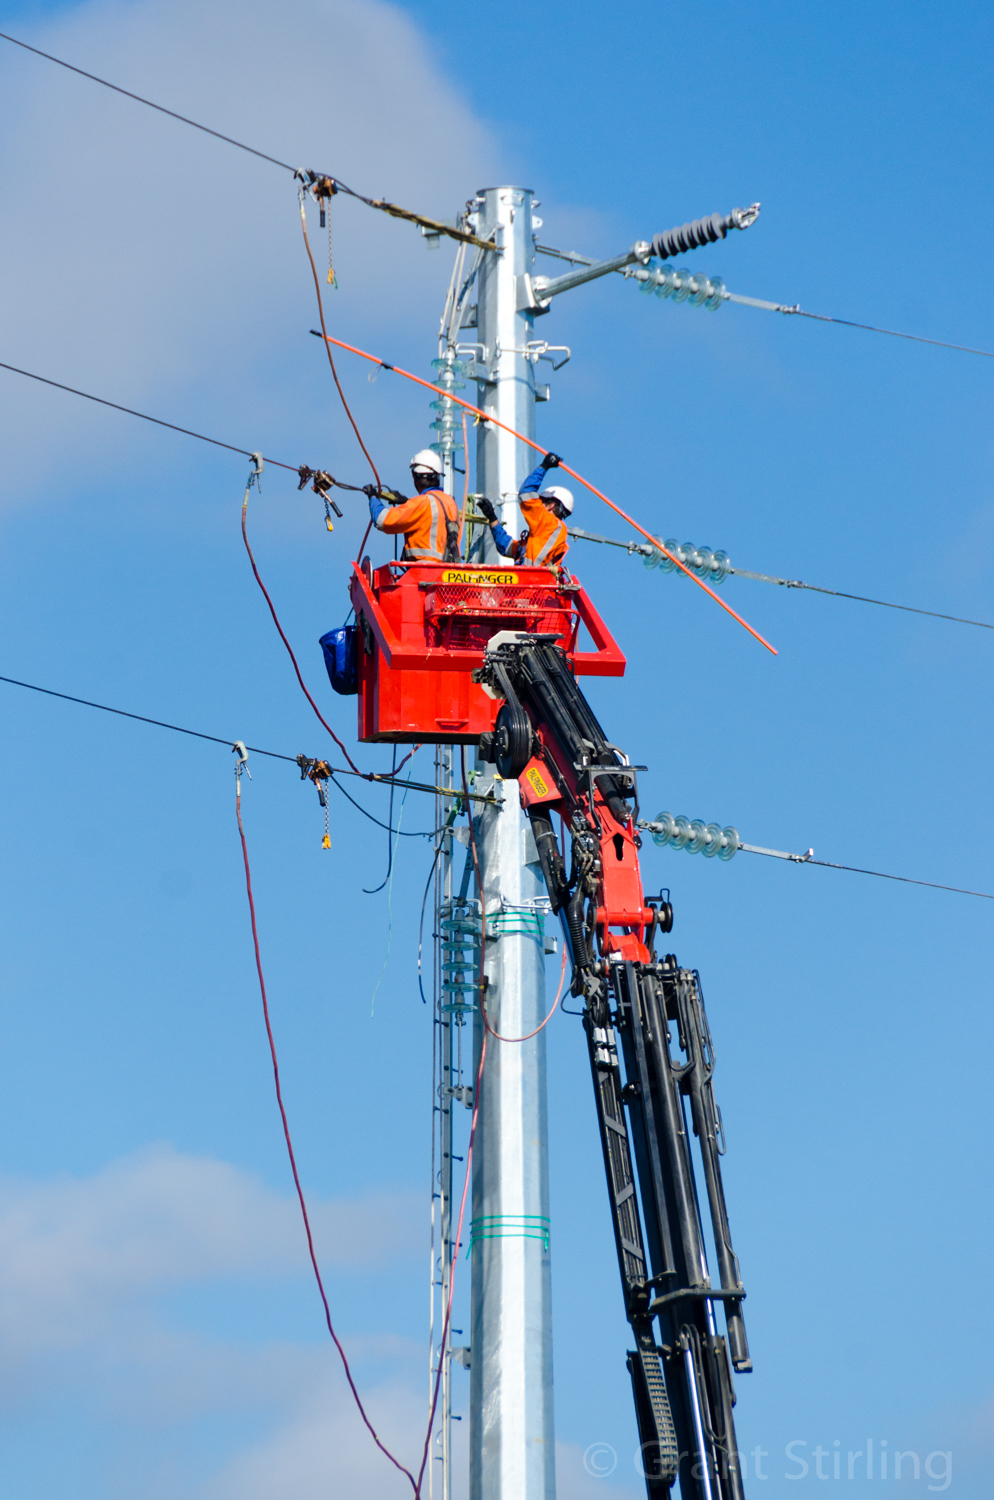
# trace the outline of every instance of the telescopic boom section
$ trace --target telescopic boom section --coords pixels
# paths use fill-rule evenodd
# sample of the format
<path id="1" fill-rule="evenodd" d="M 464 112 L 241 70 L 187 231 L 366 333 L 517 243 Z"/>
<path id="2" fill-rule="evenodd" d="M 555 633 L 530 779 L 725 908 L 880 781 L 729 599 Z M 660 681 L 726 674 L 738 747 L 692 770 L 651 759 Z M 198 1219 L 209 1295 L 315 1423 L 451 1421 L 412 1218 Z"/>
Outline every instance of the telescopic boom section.
<path id="1" fill-rule="evenodd" d="M 732 1372 L 752 1369 L 741 1308 L 745 1294 L 730 1236 L 719 1164 L 725 1145 L 712 1087 L 714 1057 L 698 974 L 653 953 L 654 936 L 672 928 L 670 903 L 643 897 L 638 855 L 636 771 L 621 750 L 609 743 L 553 637 L 504 632 L 494 638 L 474 679 L 502 701 L 493 732 L 483 735 L 479 749 L 505 779 L 516 779 L 533 830 L 553 909 L 559 912 L 573 966 L 573 993 L 585 1000 L 584 1019 L 626 1312 L 636 1347 L 628 1356 L 648 1495 L 657 1500 L 679 1479 L 682 1500 L 741 1500 L 744 1494 L 734 1431 Z M 719 1281 L 711 1281 L 696 1187 L 691 1128 L 707 1193 Z M 569 873 L 553 830 L 552 814 L 560 816 L 572 839 Z M 724 1304 L 726 1333 L 719 1333 L 715 1312 Z"/>

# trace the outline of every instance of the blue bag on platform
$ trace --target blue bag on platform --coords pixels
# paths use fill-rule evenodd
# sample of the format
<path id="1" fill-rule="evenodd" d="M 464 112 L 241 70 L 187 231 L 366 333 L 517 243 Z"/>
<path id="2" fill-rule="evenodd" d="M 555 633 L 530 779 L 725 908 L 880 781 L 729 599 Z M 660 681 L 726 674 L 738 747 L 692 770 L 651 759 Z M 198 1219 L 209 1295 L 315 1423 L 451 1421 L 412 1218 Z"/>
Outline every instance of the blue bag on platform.
<path id="1" fill-rule="evenodd" d="M 357 668 L 357 626 L 347 625 L 328 632 L 319 639 L 323 649 L 326 666 L 333 690 L 342 695 L 356 695 L 358 691 Z"/>

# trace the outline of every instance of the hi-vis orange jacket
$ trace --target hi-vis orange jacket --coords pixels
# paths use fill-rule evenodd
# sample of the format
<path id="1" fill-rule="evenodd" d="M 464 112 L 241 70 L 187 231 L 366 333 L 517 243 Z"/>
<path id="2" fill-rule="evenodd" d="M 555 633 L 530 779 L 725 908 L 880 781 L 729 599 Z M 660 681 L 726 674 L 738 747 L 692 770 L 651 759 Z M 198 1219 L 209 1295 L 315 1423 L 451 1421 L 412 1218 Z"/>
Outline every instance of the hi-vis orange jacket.
<path id="1" fill-rule="evenodd" d="M 403 534 L 405 538 L 404 560 L 445 560 L 447 533 L 446 520 L 457 523 L 460 548 L 462 539 L 462 517 L 453 497 L 440 490 L 429 490 L 416 495 L 402 503 L 385 509 L 375 522 L 377 529 L 389 534 Z"/>
<path id="2" fill-rule="evenodd" d="M 569 546 L 569 540 L 566 525 L 548 509 L 537 494 L 519 497 L 520 509 L 528 527 L 528 535 L 524 540 L 522 557 L 520 543 L 518 548 L 519 560 L 527 564 L 549 566 L 557 566 L 565 556 Z"/>

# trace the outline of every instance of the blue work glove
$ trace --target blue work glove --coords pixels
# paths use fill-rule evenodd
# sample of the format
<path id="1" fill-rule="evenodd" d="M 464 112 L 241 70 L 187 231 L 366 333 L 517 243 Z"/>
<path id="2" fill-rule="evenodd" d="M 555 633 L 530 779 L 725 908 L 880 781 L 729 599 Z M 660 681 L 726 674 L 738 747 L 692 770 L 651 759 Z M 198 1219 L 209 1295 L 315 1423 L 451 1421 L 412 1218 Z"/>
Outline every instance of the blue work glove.
<path id="1" fill-rule="evenodd" d="M 547 481 L 547 471 L 543 465 L 539 464 L 523 482 L 519 491 L 519 496 L 539 493 Z"/>
<path id="2" fill-rule="evenodd" d="M 378 525 L 379 519 L 383 513 L 388 509 L 387 503 L 374 493 L 369 495 L 369 510 L 371 519 L 374 525 Z"/>

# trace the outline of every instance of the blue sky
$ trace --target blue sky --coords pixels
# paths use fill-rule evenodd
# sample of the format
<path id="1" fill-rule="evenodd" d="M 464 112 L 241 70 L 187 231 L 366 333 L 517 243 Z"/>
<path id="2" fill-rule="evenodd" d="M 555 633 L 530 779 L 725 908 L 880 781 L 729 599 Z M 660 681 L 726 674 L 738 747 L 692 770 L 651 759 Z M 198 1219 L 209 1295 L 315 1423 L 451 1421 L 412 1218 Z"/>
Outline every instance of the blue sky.
<path id="1" fill-rule="evenodd" d="M 17 1500 L 271 1497 L 402 1493 L 356 1421 L 323 1331 L 296 1224 L 252 968 L 227 751 L 1 686 L 4 878 L 0 1223 L 0 1479 Z M 536 191 L 544 242 L 604 255 L 685 219 L 761 199 L 758 225 L 687 261 L 746 294 L 990 350 L 990 10 L 980 4 L 659 6 L 646 10 L 507 2 L 493 15 L 455 4 L 141 2 L 0 6 L 4 29 L 285 159 L 334 171 L 360 189 L 444 216 L 498 178 Z M 756 1371 L 740 1381 L 737 1414 L 753 1497 L 820 1494 L 813 1449 L 953 1453 L 951 1494 L 981 1500 L 994 1448 L 989 1357 L 990 903 L 742 855 L 726 866 L 648 847 L 645 883 L 673 888 L 676 954 L 702 973 L 719 1059 L 716 1085 L 730 1141 L 725 1173 Z M 729 305 L 714 315 L 645 299 L 615 277 L 560 298 L 540 332 L 574 350 L 539 418 L 540 436 L 657 533 L 725 549 L 740 567 L 994 621 L 991 361 Z M 361 482 L 367 477 L 321 359 L 291 180 L 282 173 L 3 44 L 3 360 L 250 448 Z M 643 804 L 736 825 L 748 841 L 979 890 L 991 890 L 989 633 L 731 578 L 724 594 L 781 652 L 774 660 L 695 589 L 615 552 L 576 544 L 575 567 L 629 656 L 626 679 L 590 685 L 598 716 L 648 772 Z M 373 1409 L 404 1457 L 417 1450 L 425 1402 L 430 1033 L 414 977 L 417 907 L 430 856 L 426 840 L 400 841 L 387 973 L 369 1014 L 389 935 L 386 897 L 362 895 L 385 871 L 386 836 L 337 799 L 328 856 L 316 797 L 289 766 L 255 757 L 245 798 L 263 945 L 289 1106 L 337 1317 Z M 327 752 L 249 573 L 237 529 L 246 462 L 3 373 L 3 673 L 290 754 Z M 621 1309 L 579 1023 L 559 1018 L 549 1032 L 557 1437 L 562 1500 L 633 1500 L 638 1494 Z M 340 335 L 427 375 L 451 258 L 406 227 L 339 200 L 334 221 L 339 286 L 328 312 Z M 333 535 L 290 476 L 270 468 L 250 516 L 260 565 L 324 710 L 351 740 L 353 708 L 326 690 L 316 639 L 345 616 L 347 563 L 363 517 L 351 501 Z M 345 362 L 341 373 L 378 463 L 394 482 L 429 435 L 426 393 Z M 944 1479 L 860 1480 L 860 1494 L 926 1495 Z M 618 535 L 616 520 L 584 495 L 577 524 Z M 594 1443 L 618 1453 L 617 1469 L 598 1479 L 581 1462 Z M 403 827 L 429 829 L 431 811 L 410 794 Z"/>

